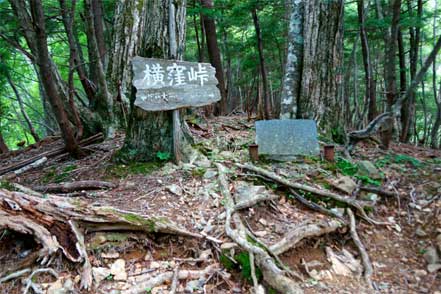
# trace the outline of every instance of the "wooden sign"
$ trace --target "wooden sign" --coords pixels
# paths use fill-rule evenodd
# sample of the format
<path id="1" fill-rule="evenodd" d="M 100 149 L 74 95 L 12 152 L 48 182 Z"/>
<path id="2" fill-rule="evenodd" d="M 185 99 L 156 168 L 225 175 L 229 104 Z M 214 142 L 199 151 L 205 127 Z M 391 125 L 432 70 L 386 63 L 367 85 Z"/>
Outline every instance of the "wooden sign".
<path id="1" fill-rule="evenodd" d="M 215 68 L 207 63 L 197 63 L 181 61 L 134 57 L 132 61 L 133 69 L 134 73 L 133 84 L 137 91 L 136 96 L 135 105 L 147 111 L 157 111 L 172 110 L 187 107 L 197 107 L 211 104 L 220 100 L 221 98 L 219 90 L 216 86 L 218 82 L 215 76 Z"/>

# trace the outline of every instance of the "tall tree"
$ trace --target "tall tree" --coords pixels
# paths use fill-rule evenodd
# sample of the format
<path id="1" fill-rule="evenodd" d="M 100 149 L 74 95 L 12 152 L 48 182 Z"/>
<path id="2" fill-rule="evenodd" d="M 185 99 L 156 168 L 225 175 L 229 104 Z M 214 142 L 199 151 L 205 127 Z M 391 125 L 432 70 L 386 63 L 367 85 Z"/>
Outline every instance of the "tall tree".
<path id="1" fill-rule="evenodd" d="M 329 135 L 332 130 L 336 130 L 342 128 L 342 115 L 340 107 L 342 98 L 340 88 L 342 84 L 343 28 L 343 17 L 344 13 L 343 4 L 343 0 L 331 0 L 327 1 L 315 0 L 305 1 L 304 12 L 304 31 L 303 35 L 304 45 L 304 50 L 301 91 L 297 111 L 297 118 L 315 118 L 321 129 Z"/>
<path id="2" fill-rule="evenodd" d="M 215 110 L 215 114 L 218 115 L 225 114 L 227 109 L 227 95 L 225 86 L 225 82 L 223 69 L 220 51 L 218 44 L 215 21 L 212 16 L 202 13 L 203 27 L 205 31 L 207 49 L 210 62 L 216 69 L 216 77 L 219 83 L 218 87 L 220 91 L 221 95 L 221 101 L 216 105 Z M 213 9 L 213 0 L 201 0 L 202 7 L 206 9 Z"/>
<path id="3" fill-rule="evenodd" d="M 70 124 L 67 113 L 64 108 L 62 98 L 60 97 L 53 73 L 51 69 L 52 63 L 49 54 L 47 43 L 45 20 L 42 4 L 40 0 L 30 0 L 30 8 L 33 26 L 35 34 L 36 51 L 37 55 L 35 57 L 41 74 L 44 78 L 42 81 L 43 86 L 52 106 L 64 140 L 66 149 L 70 153 L 77 156 L 81 154 L 80 148 L 76 140 L 74 132 Z"/>
<path id="4" fill-rule="evenodd" d="M 135 0 L 120 0 L 117 4 L 115 18 L 116 33 L 120 37 L 114 36 L 118 41 L 112 50 L 112 68 L 119 70 L 116 65 L 123 67 L 131 71 L 130 61 L 133 56 L 138 55 L 144 57 L 169 58 L 170 54 L 169 21 L 169 0 L 158 0 L 144 1 L 142 6 Z M 158 152 L 173 155 L 173 122 L 172 111 L 154 112 L 147 112 L 133 105 L 135 98 L 135 91 L 130 91 L 131 110 L 125 144 L 118 155 L 119 159 L 146 161 L 156 160 Z M 177 54 L 176 58 L 180 59 L 184 51 L 186 4 L 186 0 L 175 2 L 175 30 Z M 133 74 L 127 70 L 121 75 L 122 85 L 131 85 Z M 135 34 L 127 34 L 127 30 L 138 32 Z"/>
<path id="5" fill-rule="evenodd" d="M 358 0 L 357 3 L 358 17 L 360 29 L 360 37 L 362 50 L 363 62 L 365 74 L 365 97 L 368 102 L 368 121 L 372 120 L 377 115 L 376 98 L 376 84 L 373 69 L 369 44 L 366 28 L 366 17 L 367 7 L 365 7 L 364 0 Z"/>
<path id="6" fill-rule="evenodd" d="M 303 44 L 304 0 L 293 0 L 291 1 L 286 1 L 291 5 L 287 5 L 290 9 L 289 17 L 288 34 L 287 43 L 288 41 L 287 56 L 285 66 L 285 70 L 281 100 L 281 111 L 280 118 L 296 118 L 297 112 L 297 105 L 300 94 L 302 74 L 303 50 Z"/>

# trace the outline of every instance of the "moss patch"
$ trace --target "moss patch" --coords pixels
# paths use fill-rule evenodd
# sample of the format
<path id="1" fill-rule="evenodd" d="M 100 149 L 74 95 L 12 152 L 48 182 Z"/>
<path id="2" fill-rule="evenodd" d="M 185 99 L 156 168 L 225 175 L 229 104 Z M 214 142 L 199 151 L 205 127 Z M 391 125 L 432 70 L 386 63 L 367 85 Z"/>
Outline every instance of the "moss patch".
<path id="1" fill-rule="evenodd" d="M 110 178 L 115 177 L 120 178 L 124 178 L 132 174 L 142 174 L 146 175 L 150 174 L 154 171 L 159 169 L 162 167 L 162 163 L 156 162 L 145 162 L 147 163 L 139 162 L 133 162 L 128 164 L 115 164 L 108 167 L 106 171 L 106 175 Z"/>

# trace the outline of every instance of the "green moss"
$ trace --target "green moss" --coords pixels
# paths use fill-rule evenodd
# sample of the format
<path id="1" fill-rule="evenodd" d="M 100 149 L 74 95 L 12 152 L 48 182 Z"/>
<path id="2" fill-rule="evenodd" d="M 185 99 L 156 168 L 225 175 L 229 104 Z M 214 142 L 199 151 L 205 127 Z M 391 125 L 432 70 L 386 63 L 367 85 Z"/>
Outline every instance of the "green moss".
<path id="1" fill-rule="evenodd" d="M 5 181 L 0 181 L 0 187 L 1 189 L 5 189 L 11 191 L 15 191 L 15 189 L 11 182 Z"/>
<path id="2" fill-rule="evenodd" d="M 107 168 L 106 173 L 107 176 L 112 177 L 124 178 L 132 174 L 142 174 L 147 175 L 151 173 L 156 170 L 160 169 L 162 166 L 162 164 L 158 162 L 145 162 L 147 163 L 139 162 L 132 162 L 128 164 L 114 164 Z"/>
<path id="3" fill-rule="evenodd" d="M 236 265 L 233 262 L 233 261 L 224 254 L 221 254 L 219 258 L 220 263 L 222 264 L 224 268 L 230 271 L 234 269 Z"/>

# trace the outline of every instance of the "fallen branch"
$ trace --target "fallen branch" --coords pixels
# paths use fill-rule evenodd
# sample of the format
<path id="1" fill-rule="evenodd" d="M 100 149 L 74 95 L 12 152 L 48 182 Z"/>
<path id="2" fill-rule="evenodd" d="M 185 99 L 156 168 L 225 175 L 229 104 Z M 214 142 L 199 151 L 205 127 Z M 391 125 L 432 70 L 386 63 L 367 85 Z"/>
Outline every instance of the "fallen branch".
<path id="1" fill-rule="evenodd" d="M 234 208 L 235 211 L 244 209 L 249 208 L 255 205 L 260 202 L 274 200 L 276 200 L 280 197 L 276 195 L 269 195 L 261 194 L 253 197 L 244 201 L 242 201 L 236 204 Z"/>
<path id="2" fill-rule="evenodd" d="M 15 171 L 0 177 L 0 180 L 9 180 L 14 178 L 23 173 L 32 169 L 34 169 L 41 166 L 42 165 L 47 162 L 47 157 L 43 157 Z"/>
<path id="3" fill-rule="evenodd" d="M 15 279 L 22 276 L 27 273 L 31 271 L 30 267 L 29 268 L 23 269 L 10 274 L 4 277 L 0 278 L 0 284 L 6 282 L 10 280 Z"/>
<path id="4" fill-rule="evenodd" d="M 245 250 L 254 254 L 257 264 L 262 272 L 264 281 L 273 288 L 281 293 L 294 294 L 303 293 L 303 292 L 299 285 L 286 275 L 285 271 L 279 268 L 275 261 L 267 251 L 260 247 L 248 241 L 249 236 L 238 214 L 236 214 L 234 209 L 235 205 L 228 187 L 228 183 L 225 174 L 226 174 L 225 167 L 219 163 L 217 163 L 219 174 L 219 180 L 221 193 L 225 200 L 226 217 L 225 224 L 225 230 L 227 235 L 236 243 Z M 232 219 L 235 222 L 236 229 L 231 228 Z"/>
<path id="5" fill-rule="evenodd" d="M 178 266 L 177 264 L 173 273 L 173 277 L 170 289 L 169 294 L 175 294 L 177 289 L 178 284 L 179 270 L 179 263 Z"/>
<path id="6" fill-rule="evenodd" d="M 124 290 L 120 293 L 125 294 L 142 294 L 146 293 L 146 289 L 151 289 L 167 282 L 171 282 L 174 276 L 174 271 L 170 271 L 158 275 L 146 281 L 137 283 L 138 284 L 128 290 Z M 220 270 L 219 264 L 213 264 L 202 270 L 180 270 L 176 278 L 179 280 L 193 279 L 193 280 L 207 277 L 213 273 Z"/>
<path id="7" fill-rule="evenodd" d="M 371 279 L 373 272 L 372 263 L 371 265 L 370 259 L 363 244 L 360 239 L 356 230 L 356 226 L 355 219 L 353 212 L 348 207 L 347 212 L 348 213 L 350 220 L 350 233 L 353 240 L 360 253 L 362 261 L 364 268 L 364 274 L 365 280 L 369 287 L 373 289 L 372 279 Z"/>
<path id="8" fill-rule="evenodd" d="M 314 223 L 303 224 L 291 230 L 278 242 L 269 247 L 274 254 L 279 255 L 293 248 L 302 240 L 308 238 L 314 237 L 318 237 L 335 231 L 343 226 L 342 222 L 335 220 L 321 220 L 317 221 L 312 222 Z"/>
<path id="9" fill-rule="evenodd" d="M 280 177 L 274 173 L 270 171 L 260 168 L 250 164 L 244 164 L 235 163 L 240 168 L 245 169 L 262 175 L 266 178 L 278 183 L 289 188 L 301 190 L 312 193 L 319 196 L 328 197 L 335 200 L 346 204 L 349 206 L 354 207 L 365 220 L 373 224 L 382 225 L 388 225 L 389 223 L 382 222 L 378 222 L 372 219 L 368 216 L 364 210 L 363 206 L 365 205 L 354 199 L 347 198 L 331 192 L 326 190 L 318 189 L 304 184 L 296 183 L 292 183 Z"/>
<path id="10" fill-rule="evenodd" d="M 85 181 L 69 182 L 57 184 L 52 184 L 41 186 L 36 186 L 32 189 L 39 192 L 50 193 L 69 193 L 77 191 L 87 190 L 108 189 L 117 187 L 117 184 L 109 182 L 102 181 L 88 180 L 83 180 Z"/>
<path id="11" fill-rule="evenodd" d="M 390 197 L 396 197 L 396 193 L 387 191 L 378 187 L 372 186 L 362 186 L 361 185 L 360 190 L 377 194 L 381 196 Z"/>
<path id="12" fill-rule="evenodd" d="M 65 147 L 63 146 L 64 147 L 59 147 L 53 150 L 45 152 L 17 163 L 12 164 L 1 169 L 0 170 L 0 176 L 19 169 L 23 167 L 33 163 L 45 157 L 49 158 L 64 154 L 68 152 L 65 152 Z M 81 146 L 86 146 L 103 139 L 103 133 L 99 133 L 95 135 L 83 140 L 78 144 Z"/>
<path id="13" fill-rule="evenodd" d="M 83 287 L 90 287 L 91 282 L 90 269 L 84 244 L 84 231 L 91 232 L 96 231 L 125 230 L 152 233 L 167 233 L 199 238 L 207 238 L 202 235 L 190 232 L 164 217 L 148 216 L 141 215 L 131 212 L 124 211 L 111 207 L 102 207 L 92 206 L 88 203 L 77 199 L 73 199 L 50 195 L 46 195 L 42 198 L 18 192 L 11 192 L 0 188 L 0 228 L 6 228 L 20 233 L 32 235 L 41 246 L 37 256 L 45 262 L 59 250 L 70 260 L 74 262 L 84 262 L 83 281 Z"/>

